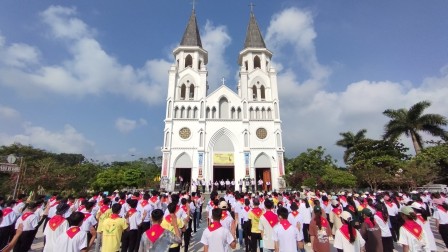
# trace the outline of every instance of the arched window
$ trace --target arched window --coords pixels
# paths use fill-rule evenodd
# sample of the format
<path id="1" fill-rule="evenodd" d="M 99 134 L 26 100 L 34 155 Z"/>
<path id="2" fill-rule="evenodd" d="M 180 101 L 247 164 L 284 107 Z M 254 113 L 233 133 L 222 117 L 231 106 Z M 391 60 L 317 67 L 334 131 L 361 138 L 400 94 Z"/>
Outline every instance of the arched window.
<path id="1" fill-rule="evenodd" d="M 214 106 L 212 109 L 212 117 L 213 119 L 216 118 L 216 109 Z"/>
<path id="2" fill-rule="evenodd" d="M 191 55 L 187 55 L 187 57 L 185 59 L 185 68 L 190 67 L 192 67 L 192 64 L 193 60 Z"/>
<path id="3" fill-rule="evenodd" d="M 277 133 L 276 136 L 276 144 L 279 149 L 281 146 L 281 138 L 279 133 Z"/>
<path id="4" fill-rule="evenodd" d="M 191 107 L 188 107 L 187 111 L 186 118 L 191 118 Z"/>
<path id="5" fill-rule="evenodd" d="M 166 148 L 168 146 L 169 136 L 169 132 L 166 132 L 165 135 L 165 140 L 164 147 Z"/>
<path id="6" fill-rule="evenodd" d="M 244 134 L 244 146 L 247 147 L 248 147 L 249 144 L 248 143 L 249 139 L 248 141 L 248 134 L 246 131 Z"/>
<path id="7" fill-rule="evenodd" d="M 260 119 L 261 118 L 260 113 L 260 111 L 258 107 L 257 106 L 256 111 L 255 119 Z"/>
<path id="8" fill-rule="evenodd" d="M 261 100 L 265 100 L 265 89 L 264 85 L 261 85 L 260 90 L 260 96 Z"/>
<path id="9" fill-rule="evenodd" d="M 196 107 L 194 107 L 193 113 L 193 117 L 192 118 L 196 119 L 198 115 L 198 108 Z"/>
<path id="10" fill-rule="evenodd" d="M 261 119 L 266 119 L 266 111 L 264 107 L 263 107 L 261 111 Z"/>
<path id="11" fill-rule="evenodd" d="M 175 107 L 174 114 L 174 118 L 178 118 L 179 116 L 179 108 L 177 107 Z"/>
<path id="12" fill-rule="evenodd" d="M 278 104 L 276 103 L 274 103 L 274 107 L 275 119 L 279 119 L 279 115 Z"/>
<path id="13" fill-rule="evenodd" d="M 167 118 L 171 118 L 171 101 L 169 101 L 168 106 L 167 114 Z"/>
<path id="14" fill-rule="evenodd" d="M 180 98 L 181 100 L 185 100 L 186 94 L 186 85 L 184 84 L 183 83 L 181 87 Z"/>
<path id="15" fill-rule="evenodd" d="M 255 100 L 256 102 L 257 98 L 257 89 L 256 85 L 253 85 L 252 90 L 253 100 Z"/>
<path id="16" fill-rule="evenodd" d="M 246 61 L 244 62 L 245 66 L 245 70 L 248 71 L 248 61 Z"/>
<path id="17" fill-rule="evenodd" d="M 224 97 L 222 97 L 219 101 L 219 118 L 228 119 L 229 117 L 228 100 Z"/>
<path id="18" fill-rule="evenodd" d="M 185 107 L 182 107 L 181 109 L 180 118 L 185 118 Z"/>
<path id="19" fill-rule="evenodd" d="M 201 104 L 200 113 L 200 118 L 203 118 L 204 110 L 204 103 L 202 100 Z"/>
<path id="20" fill-rule="evenodd" d="M 247 102 L 244 102 L 243 105 L 243 109 L 244 113 L 243 111 L 244 115 L 244 119 L 247 119 L 248 115 L 247 117 L 247 110 L 248 112 L 247 107 Z"/>
<path id="21" fill-rule="evenodd" d="M 194 99 L 194 96 L 195 88 L 194 84 L 191 84 L 189 88 L 189 99 L 192 100 Z"/>
<path id="22" fill-rule="evenodd" d="M 203 132 L 200 132 L 199 142 L 199 146 L 202 147 L 203 147 Z"/>
<path id="23" fill-rule="evenodd" d="M 206 112 L 206 118 L 210 118 L 210 109 L 211 108 L 207 107 Z"/>
<path id="24" fill-rule="evenodd" d="M 237 114 L 237 119 L 241 119 L 241 109 L 242 108 L 238 107 Z"/>
<path id="25" fill-rule="evenodd" d="M 259 57 L 257 56 L 255 56 L 254 59 L 254 66 L 255 70 L 257 68 L 261 68 L 261 62 Z"/>
<path id="26" fill-rule="evenodd" d="M 250 116 L 250 119 L 255 119 L 254 109 L 251 107 L 249 110 L 250 114 L 249 112 Z"/>
<path id="27" fill-rule="evenodd" d="M 202 62 L 203 61 L 199 60 L 198 65 L 198 69 L 200 70 L 202 66 Z"/>
<path id="28" fill-rule="evenodd" d="M 234 116 L 236 116 L 235 112 L 236 114 L 236 111 L 234 107 L 232 107 L 231 112 L 231 119 L 235 119 L 236 117 Z"/>
<path id="29" fill-rule="evenodd" d="M 267 111 L 267 119 L 272 119 L 272 113 L 271 108 L 268 108 Z"/>

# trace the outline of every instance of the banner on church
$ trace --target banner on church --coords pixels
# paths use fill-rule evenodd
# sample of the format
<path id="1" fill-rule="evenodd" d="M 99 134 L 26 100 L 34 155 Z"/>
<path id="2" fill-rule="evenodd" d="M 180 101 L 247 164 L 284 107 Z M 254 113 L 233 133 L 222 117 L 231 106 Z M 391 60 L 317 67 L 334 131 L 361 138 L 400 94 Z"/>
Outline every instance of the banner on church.
<path id="1" fill-rule="evenodd" d="M 233 153 L 215 153 L 213 157 L 213 161 L 214 165 L 223 165 L 221 166 L 228 165 L 234 165 L 234 157 Z"/>

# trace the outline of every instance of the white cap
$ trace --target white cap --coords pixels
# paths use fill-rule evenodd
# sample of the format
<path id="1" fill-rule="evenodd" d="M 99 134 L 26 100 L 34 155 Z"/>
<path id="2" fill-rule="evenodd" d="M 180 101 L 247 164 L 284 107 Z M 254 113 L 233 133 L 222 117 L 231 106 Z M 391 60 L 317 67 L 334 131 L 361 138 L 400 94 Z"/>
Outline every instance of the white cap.
<path id="1" fill-rule="evenodd" d="M 400 197 L 404 195 L 402 193 L 398 193 L 398 194 Z"/>
<path id="2" fill-rule="evenodd" d="M 414 190 L 409 193 L 413 194 L 417 194 L 419 193 L 415 190 Z"/>
<path id="3" fill-rule="evenodd" d="M 428 193 L 428 190 L 425 190 L 424 193 Z"/>
<path id="4" fill-rule="evenodd" d="M 347 196 L 352 196 L 352 193 L 348 193 Z"/>
<path id="5" fill-rule="evenodd" d="M 352 220 L 352 216 L 349 212 L 345 211 L 343 211 L 341 215 L 341 218 L 347 221 L 351 221 Z"/>
<path id="6" fill-rule="evenodd" d="M 412 208 L 417 209 L 421 209 L 422 207 L 422 205 L 421 204 L 417 202 L 413 202 L 411 205 Z"/>
<path id="7" fill-rule="evenodd" d="M 367 196 L 365 195 L 360 196 L 363 198 L 367 198 Z"/>
<path id="8" fill-rule="evenodd" d="M 359 194 L 357 193 L 353 195 L 355 196 L 353 197 L 359 197 Z"/>

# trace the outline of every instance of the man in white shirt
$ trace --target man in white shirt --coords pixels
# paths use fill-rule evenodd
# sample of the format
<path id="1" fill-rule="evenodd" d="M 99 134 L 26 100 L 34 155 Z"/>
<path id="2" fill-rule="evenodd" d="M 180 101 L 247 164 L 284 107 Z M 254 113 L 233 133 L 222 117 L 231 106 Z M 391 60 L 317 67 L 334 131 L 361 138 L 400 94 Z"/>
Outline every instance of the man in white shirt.
<path id="1" fill-rule="evenodd" d="M 274 227 L 272 235 L 272 239 L 273 239 L 276 252 L 298 252 L 299 242 L 303 240 L 303 235 L 301 238 L 299 231 L 290 224 L 287 220 L 288 214 L 288 209 L 281 207 L 277 211 L 279 218 L 279 224 Z"/>
<path id="2" fill-rule="evenodd" d="M 258 191 L 262 191 L 263 189 L 263 183 L 264 183 L 262 179 L 260 178 L 258 181 Z"/>
<path id="3" fill-rule="evenodd" d="M 81 230 L 80 226 L 82 225 L 84 217 L 85 217 L 83 213 L 79 212 L 74 212 L 70 217 L 71 225 L 66 232 L 64 232 L 60 235 L 56 244 L 57 251 L 72 252 L 83 252 L 87 251 L 88 242 L 87 239 L 87 234 Z"/>
<path id="4" fill-rule="evenodd" d="M 275 225 L 277 225 L 278 221 L 278 217 L 272 210 L 274 206 L 273 202 L 271 200 L 267 199 L 264 201 L 265 209 L 266 207 L 266 212 L 260 217 L 259 224 L 259 230 L 261 231 L 261 235 L 263 242 L 263 249 L 273 250 L 275 249 L 273 237 L 273 229 Z"/>
<path id="5" fill-rule="evenodd" d="M 122 236 L 121 243 L 122 241 L 121 245 L 122 251 L 134 251 L 136 246 L 138 245 L 137 240 L 138 242 L 138 228 L 142 221 L 142 218 L 140 212 L 135 208 L 137 208 L 138 200 L 136 199 L 128 199 L 127 202 L 130 208 L 127 212 L 125 216 L 125 218 L 128 224 L 129 228 L 129 230 L 125 231 Z"/>
<path id="6" fill-rule="evenodd" d="M 212 210 L 212 216 L 213 222 L 209 225 L 207 229 L 204 230 L 201 239 L 201 243 L 204 244 L 204 252 L 225 252 L 229 251 L 228 247 L 230 246 L 232 249 L 236 249 L 236 243 L 235 236 L 231 234 L 231 232 L 225 228 L 224 229 L 220 223 L 221 216 L 222 214 L 222 210 L 218 208 Z"/>
<path id="7" fill-rule="evenodd" d="M 44 231 L 45 240 L 45 244 L 43 252 L 51 252 L 57 250 L 56 244 L 59 238 L 62 233 L 66 232 L 69 227 L 68 221 L 63 217 L 65 213 L 69 210 L 70 206 L 65 203 L 60 203 L 57 207 L 57 211 L 55 216 L 54 216 L 48 221 L 47 226 Z"/>
<path id="8" fill-rule="evenodd" d="M 238 182 L 240 194 L 241 193 L 243 192 L 242 186 L 243 188 L 243 182 L 241 178 Z"/>

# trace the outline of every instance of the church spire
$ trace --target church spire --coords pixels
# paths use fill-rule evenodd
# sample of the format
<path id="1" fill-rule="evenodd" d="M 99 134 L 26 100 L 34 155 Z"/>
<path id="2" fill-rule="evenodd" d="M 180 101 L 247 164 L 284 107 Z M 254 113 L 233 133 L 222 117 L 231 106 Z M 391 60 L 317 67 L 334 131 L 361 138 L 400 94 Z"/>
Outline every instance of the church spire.
<path id="1" fill-rule="evenodd" d="M 251 8 L 250 19 L 249 24 L 247 30 L 246 37 L 244 45 L 244 48 L 250 48 L 248 47 L 257 48 L 266 48 L 266 46 L 262 36 L 253 12 L 252 8 L 254 7 L 252 5 Z"/>
<path id="2" fill-rule="evenodd" d="M 181 41 L 180 46 L 197 46 L 201 48 L 202 48 L 202 45 L 198 27 L 194 8 L 193 10 L 188 23 Z"/>

